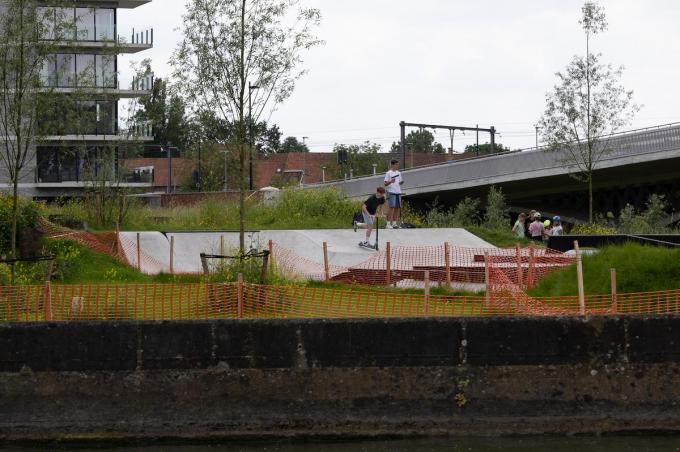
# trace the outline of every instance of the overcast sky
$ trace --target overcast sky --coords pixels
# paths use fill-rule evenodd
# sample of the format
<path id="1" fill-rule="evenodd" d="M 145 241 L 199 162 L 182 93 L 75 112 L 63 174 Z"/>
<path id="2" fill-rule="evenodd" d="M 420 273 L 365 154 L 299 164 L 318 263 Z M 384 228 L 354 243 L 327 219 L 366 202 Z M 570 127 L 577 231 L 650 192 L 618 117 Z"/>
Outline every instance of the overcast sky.
<path id="1" fill-rule="evenodd" d="M 384 150 L 399 137 L 399 121 L 487 127 L 494 125 L 501 134 L 497 141 L 512 148 L 534 146 L 534 125 L 544 110 L 545 93 L 556 83 L 555 72 L 563 69 L 574 54 L 585 54 L 585 39 L 578 22 L 583 0 L 418 0 L 307 0 L 306 4 L 321 9 L 323 20 L 317 34 L 326 44 L 308 52 L 304 65 L 310 72 L 300 80 L 294 93 L 272 116 L 271 122 L 278 124 L 285 136 L 306 137 L 312 151 L 330 151 L 335 143 L 353 144 L 368 140 L 382 144 Z M 605 9 L 610 29 L 592 40 L 592 49 L 603 54 L 603 62 L 625 66 L 623 85 L 635 91 L 635 102 L 644 105 L 631 127 L 641 127 L 680 121 L 680 0 L 613 0 L 599 2 Z M 119 33 L 125 35 L 127 29 L 153 27 L 155 35 L 154 49 L 136 55 L 120 57 L 119 63 L 126 83 L 129 78 L 128 63 L 151 57 L 157 76 L 165 77 L 170 71 L 168 60 L 179 39 L 185 0 L 155 0 L 150 4 L 131 10 L 119 10 Z M 473 134 L 456 132 L 453 149 L 460 150 L 475 140 Z M 438 131 L 435 137 L 448 148 L 450 141 L 448 132 Z M 480 135 L 480 142 L 488 142 L 488 136 Z"/>

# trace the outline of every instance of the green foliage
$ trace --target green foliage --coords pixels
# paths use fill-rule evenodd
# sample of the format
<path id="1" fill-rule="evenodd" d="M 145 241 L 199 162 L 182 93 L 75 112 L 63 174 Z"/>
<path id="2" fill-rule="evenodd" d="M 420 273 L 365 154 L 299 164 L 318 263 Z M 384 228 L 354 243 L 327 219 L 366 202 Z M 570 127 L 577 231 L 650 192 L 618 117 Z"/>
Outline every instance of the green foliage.
<path id="1" fill-rule="evenodd" d="M 186 149 L 190 135 L 190 124 L 186 116 L 186 106 L 184 100 L 176 94 L 172 94 L 172 88 L 167 81 L 161 78 L 155 78 L 152 93 L 139 99 L 142 109 L 136 113 L 137 119 L 141 121 L 149 120 L 153 122 L 154 143 L 164 145 L 171 143 L 182 151 Z M 151 73 L 150 60 L 144 60 L 143 64 L 146 68 L 146 73 Z"/>
<path id="2" fill-rule="evenodd" d="M 495 186 L 491 186 L 487 198 L 487 204 L 483 224 L 486 228 L 494 230 L 507 230 L 510 226 L 509 209 L 506 204 L 504 195 L 501 188 L 496 188 Z"/>
<path id="3" fill-rule="evenodd" d="M 479 144 L 479 146 L 476 144 L 467 145 L 464 149 L 464 153 L 468 154 L 483 155 L 488 155 L 494 153 L 507 152 L 511 150 L 499 143 L 494 144 L 493 151 L 490 143 Z"/>
<path id="4" fill-rule="evenodd" d="M 479 225 L 479 211 L 480 203 L 478 199 L 466 197 L 453 210 L 444 208 L 437 203 L 437 199 L 431 206 L 425 216 L 425 224 L 429 227 L 437 228 L 458 227 L 465 227 Z"/>
<path id="5" fill-rule="evenodd" d="M 0 254 L 7 254 L 11 249 L 12 212 L 12 197 L 0 193 Z M 36 228 L 38 219 L 42 212 L 41 206 L 35 202 L 21 198 L 18 199 L 17 231 Z"/>
<path id="6" fill-rule="evenodd" d="M 618 231 L 614 228 L 605 224 L 597 223 L 587 223 L 585 224 L 578 224 L 573 226 L 570 233 L 576 235 L 598 235 L 617 234 Z"/>
<path id="7" fill-rule="evenodd" d="M 278 152 L 281 153 L 307 152 L 309 152 L 309 149 L 305 143 L 301 142 L 295 137 L 290 136 L 285 138 L 280 147 Z"/>
<path id="8" fill-rule="evenodd" d="M 342 163 L 340 167 L 333 166 L 327 169 L 328 178 L 338 179 L 342 178 L 344 174 L 349 174 L 351 167 L 354 176 L 367 175 L 373 174 L 373 164 L 376 164 L 376 171 L 382 172 L 387 170 L 389 164 L 390 154 L 380 153 L 381 145 L 377 143 L 373 143 L 367 141 L 359 145 L 355 145 L 335 144 L 333 150 L 334 154 L 346 153 L 347 157 L 347 163 Z"/>
<path id="9" fill-rule="evenodd" d="M 679 288 L 680 282 L 680 250 L 646 246 L 631 243 L 623 246 L 613 246 L 603 248 L 593 255 L 583 255 L 584 286 L 586 294 L 605 294 L 610 293 L 610 268 L 615 268 L 617 272 L 617 289 L 619 293 L 653 291 Z M 561 296 L 578 294 L 576 270 L 574 265 L 569 268 L 553 273 L 540 282 L 529 294 L 533 296 Z"/>
<path id="10" fill-rule="evenodd" d="M 642 212 L 637 212 L 633 206 L 627 205 L 622 210 L 619 219 L 619 228 L 621 232 L 629 234 L 648 234 L 669 232 L 669 228 L 665 226 L 663 222 L 665 215 L 666 204 L 662 196 L 653 193 L 649 198 L 646 204 L 646 209 Z"/>
<path id="11" fill-rule="evenodd" d="M 444 154 L 445 152 L 443 145 L 435 141 L 434 135 L 429 130 L 423 129 L 410 131 L 405 139 L 406 152 L 423 153 Z M 400 147 L 399 143 L 393 143 L 391 149 L 393 153 L 398 151 Z"/>

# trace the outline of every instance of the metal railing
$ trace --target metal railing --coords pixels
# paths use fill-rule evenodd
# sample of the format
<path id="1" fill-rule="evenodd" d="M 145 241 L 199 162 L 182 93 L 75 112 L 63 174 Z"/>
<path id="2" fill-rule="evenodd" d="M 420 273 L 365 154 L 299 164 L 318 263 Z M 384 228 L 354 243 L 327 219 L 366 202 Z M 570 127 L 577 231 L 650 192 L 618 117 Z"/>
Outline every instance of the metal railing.
<path id="1" fill-rule="evenodd" d="M 449 183 L 474 181 L 482 179 L 490 179 L 508 176 L 518 179 L 531 176 L 532 172 L 553 170 L 565 174 L 574 169 L 567 164 L 566 148 L 555 150 L 545 147 L 511 151 L 466 159 L 462 159 L 408 169 L 407 188 L 424 188 Z M 676 123 L 671 125 L 649 128 L 602 137 L 600 141 L 611 150 L 603 155 L 601 163 L 638 155 L 651 154 L 680 148 L 680 125 Z M 376 182 L 382 180 L 382 175 L 376 176 L 371 175 L 345 181 L 341 180 L 314 185 L 333 185 L 341 187 L 349 196 L 370 193 L 375 190 Z"/>
<path id="2" fill-rule="evenodd" d="M 132 38 L 131 43 L 134 44 L 149 45 L 153 45 L 154 37 L 154 32 L 153 27 L 145 30 L 137 31 L 133 28 L 132 33 Z"/>

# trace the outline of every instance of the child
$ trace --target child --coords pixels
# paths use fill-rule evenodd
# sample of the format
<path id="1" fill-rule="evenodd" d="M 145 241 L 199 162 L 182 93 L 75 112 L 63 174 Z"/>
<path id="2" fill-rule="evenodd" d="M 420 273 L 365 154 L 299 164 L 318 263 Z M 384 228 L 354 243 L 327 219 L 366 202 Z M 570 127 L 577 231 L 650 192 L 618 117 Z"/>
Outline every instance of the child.
<path id="1" fill-rule="evenodd" d="M 529 230 L 532 240 L 542 243 L 543 239 L 544 231 L 544 225 L 541 221 L 541 216 L 540 212 L 535 212 L 533 216 L 534 220 L 529 226 Z"/>
<path id="2" fill-rule="evenodd" d="M 385 189 L 382 187 L 377 187 L 375 194 L 370 196 L 362 205 L 362 211 L 364 222 L 362 223 L 354 222 L 354 231 L 356 232 L 357 228 L 366 228 L 366 239 L 358 244 L 361 246 L 372 246 L 369 242 L 372 231 L 375 218 L 378 209 L 379 207 L 382 213 L 382 207 L 385 202 Z"/>
<path id="3" fill-rule="evenodd" d="M 560 236 L 564 234 L 563 232 L 563 228 L 561 224 L 561 220 L 560 216 L 554 216 L 553 221 L 552 235 L 555 236 Z"/>
<path id="4" fill-rule="evenodd" d="M 384 178 L 384 184 L 387 189 L 388 203 L 389 209 L 387 219 L 388 221 L 387 228 L 398 228 L 397 221 L 400 217 L 401 199 L 402 193 L 401 186 L 403 182 L 399 168 L 399 161 L 395 159 L 390 161 L 390 169 L 386 174 Z"/>
<path id="5" fill-rule="evenodd" d="M 512 229 L 512 232 L 520 239 L 525 237 L 525 226 L 526 214 L 524 213 L 520 213 L 517 220 L 514 225 Z"/>

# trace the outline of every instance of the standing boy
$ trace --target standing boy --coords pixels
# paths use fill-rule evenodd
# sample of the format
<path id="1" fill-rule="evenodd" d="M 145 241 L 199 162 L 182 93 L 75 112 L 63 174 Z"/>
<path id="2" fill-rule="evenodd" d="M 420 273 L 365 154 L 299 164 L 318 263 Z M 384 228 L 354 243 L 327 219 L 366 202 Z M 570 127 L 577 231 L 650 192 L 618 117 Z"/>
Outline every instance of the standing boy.
<path id="1" fill-rule="evenodd" d="M 354 222 L 354 229 L 356 233 L 357 228 L 366 228 L 366 239 L 358 244 L 361 246 L 372 246 L 369 242 L 372 231 L 375 218 L 378 208 L 380 208 L 382 213 L 382 207 L 385 202 L 385 189 L 382 187 L 377 187 L 376 193 L 370 196 L 362 205 L 362 211 L 364 222 L 360 223 Z"/>
<path id="2" fill-rule="evenodd" d="M 397 227 L 397 219 L 400 219 L 401 198 L 402 194 L 401 187 L 403 183 L 399 169 L 399 161 L 395 159 L 390 161 L 390 170 L 385 174 L 384 182 L 387 192 L 387 197 L 389 209 L 387 217 L 388 223 L 386 228 L 393 228 Z"/>
<path id="3" fill-rule="evenodd" d="M 529 229 L 530 234 L 532 240 L 542 243 L 545 230 L 544 224 L 541 220 L 541 215 L 539 212 L 535 212 L 533 216 L 534 221 L 530 224 Z"/>

